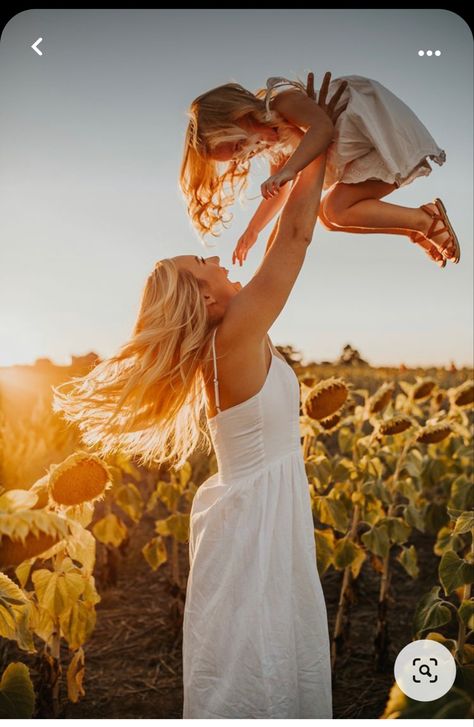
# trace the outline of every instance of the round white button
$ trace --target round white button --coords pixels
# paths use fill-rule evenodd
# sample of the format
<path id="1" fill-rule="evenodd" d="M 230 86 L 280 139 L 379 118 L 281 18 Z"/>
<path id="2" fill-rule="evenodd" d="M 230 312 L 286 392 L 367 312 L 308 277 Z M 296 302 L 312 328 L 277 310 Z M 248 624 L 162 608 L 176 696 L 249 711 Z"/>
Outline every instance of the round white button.
<path id="1" fill-rule="evenodd" d="M 448 649 L 439 642 L 428 639 L 419 639 L 408 644 L 398 653 L 394 666 L 394 675 L 399 688 L 412 699 L 425 702 L 437 699 L 447 693 L 453 684 L 456 676 L 456 662 Z"/>

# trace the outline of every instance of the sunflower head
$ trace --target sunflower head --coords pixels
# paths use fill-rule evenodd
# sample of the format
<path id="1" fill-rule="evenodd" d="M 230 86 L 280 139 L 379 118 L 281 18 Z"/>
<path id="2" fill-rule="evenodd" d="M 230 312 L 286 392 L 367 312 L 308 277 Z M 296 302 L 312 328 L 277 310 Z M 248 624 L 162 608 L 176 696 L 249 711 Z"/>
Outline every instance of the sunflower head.
<path id="1" fill-rule="evenodd" d="M 74 506 L 86 502 L 91 502 L 103 496 L 108 484 L 111 480 L 109 469 L 102 459 L 96 455 L 86 452 L 76 452 L 64 460 L 61 464 L 54 466 L 50 469 L 49 489 L 52 500 L 57 504 L 67 506 Z"/>
<path id="2" fill-rule="evenodd" d="M 395 416 L 383 421 L 379 424 L 377 433 L 381 436 L 393 435 L 401 433 L 412 427 L 412 422 L 409 416 L 403 415 L 397 415 Z"/>
<path id="3" fill-rule="evenodd" d="M 389 403 L 393 395 L 395 388 L 394 382 L 383 383 L 382 385 L 369 400 L 368 406 L 369 410 L 369 413 L 374 414 L 381 412 Z"/>
<path id="4" fill-rule="evenodd" d="M 303 403 L 303 413 L 311 418 L 319 421 L 328 417 L 336 413 L 346 401 L 349 391 L 349 386 L 343 379 L 332 377 L 320 382 L 309 391 Z"/>
<path id="5" fill-rule="evenodd" d="M 418 401 L 428 398 L 431 394 L 436 384 L 435 380 L 427 377 L 419 379 L 413 386 L 412 392 L 412 396 L 413 400 Z"/>
<path id="6" fill-rule="evenodd" d="M 460 408 L 469 407 L 474 403 L 474 380 L 467 380 L 462 384 L 455 389 L 452 394 L 451 399 L 456 406 Z"/>
<path id="7" fill-rule="evenodd" d="M 329 433 L 335 430 L 341 421 L 342 419 L 342 415 L 340 411 L 328 417 L 318 421 L 320 427 Z"/>
<path id="8" fill-rule="evenodd" d="M 423 443 L 438 443 L 444 440 L 453 430 L 452 426 L 447 422 L 439 422 L 441 423 L 428 424 L 421 428 L 416 437 L 416 441 Z"/>

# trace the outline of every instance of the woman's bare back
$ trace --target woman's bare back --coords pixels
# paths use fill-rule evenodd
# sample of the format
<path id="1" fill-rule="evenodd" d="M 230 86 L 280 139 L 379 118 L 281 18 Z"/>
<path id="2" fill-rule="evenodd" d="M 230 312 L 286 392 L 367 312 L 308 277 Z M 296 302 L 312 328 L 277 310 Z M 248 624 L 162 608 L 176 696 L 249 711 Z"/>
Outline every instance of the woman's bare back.
<path id="1" fill-rule="evenodd" d="M 219 326 L 215 335 L 216 364 L 218 381 L 220 410 L 223 411 L 243 402 L 255 395 L 264 385 L 271 363 L 271 353 L 268 346 L 269 343 L 274 354 L 285 361 L 283 356 L 277 352 L 270 339 L 268 333 L 259 350 L 249 347 L 241 347 L 237 350 L 228 347 L 226 343 L 221 343 Z M 217 414 L 215 399 L 213 358 L 211 357 L 204 372 L 205 378 L 208 382 L 206 389 L 207 403 L 208 401 L 207 414 L 209 419 Z"/>

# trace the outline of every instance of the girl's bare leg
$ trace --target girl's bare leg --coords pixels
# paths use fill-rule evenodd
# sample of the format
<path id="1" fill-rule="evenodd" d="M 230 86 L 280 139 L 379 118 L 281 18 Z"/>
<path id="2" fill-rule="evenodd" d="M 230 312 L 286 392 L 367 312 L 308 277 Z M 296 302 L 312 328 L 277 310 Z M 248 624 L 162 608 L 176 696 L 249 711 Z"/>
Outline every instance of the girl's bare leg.
<path id="1" fill-rule="evenodd" d="M 379 233 L 392 234 L 398 234 L 408 236 L 411 241 L 421 246 L 430 257 L 432 259 L 437 262 L 443 262 L 444 258 L 435 245 L 428 240 L 423 234 L 404 229 L 396 228 L 372 228 L 360 227 L 340 226 L 336 225 L 329 221 L 325 214 L 324 206 L 327 194 L 321 201 L 318 217 L 325 228 L 330 231 L 349 232 L 363 234 Z M 415 239 L 410 235 L 416 235 Z"/>
<path id="2" fill-rule="evenodd" d="M 424 210 L 396 205 L 381 201 L 380 197 L 385 196 L 396 189 L 396 185 L 387 183 L 380 180 L 367 180 L 358 184 L 337 183 L 324 198 L 324 214 L 330 223 L 340 228 L 364 228 L 365 233 L 370 230 L 389 233 L 406 235 L 408 231 L 416 231 L 424 235 L 428 232 L 432 219 Z M 437 245 L 449 239 L 449 232 L 439 235 L 428 243 L 437 249 Z M 447 250 L 448 255 L 454 254 L 454 248 L 451 242 Z M 442 223 L 438 222 L 435 231 L 441 227 Z M 427 204 L 435 209 L 435 205 Z"/>

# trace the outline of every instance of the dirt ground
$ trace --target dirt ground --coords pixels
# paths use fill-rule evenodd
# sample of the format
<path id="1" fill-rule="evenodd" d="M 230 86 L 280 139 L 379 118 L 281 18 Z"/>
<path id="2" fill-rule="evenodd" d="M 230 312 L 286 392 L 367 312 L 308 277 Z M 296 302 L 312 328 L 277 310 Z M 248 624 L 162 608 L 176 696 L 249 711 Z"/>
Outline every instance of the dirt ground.
<path id="1" fill-rule="evenodd" d="M 146 515 L 130 539 L 123 555 L 115 550 L 116 584 L 105 584 L 99 558 L 96 566 L 96 584 L 102 599 L 96 606 L 97 623 L 91 639 L 84 645 L 85 657 L 84 695 L 75 705 L 67 700 L 65 678 L 69 656 L 67 646 L 62 646 L 63 670 L 60 718 L 182 718 L 182 619 L 183 597 L 174 597 L 168 584 L 169 565 L 153 573 L 141 554 L 141 548 L 153 535 L 154 518 Z M 379 718 L 383 712 L 393 680 L 393 664 L 400 649 L 412 639 L 411 626 L 417 601 L 437 582 L 438 557 L 432 553 L 434 538 L 414 531 L 409 543 L 415 543 L 421 575 L 413 581 L 394 560 L 388 620 L 390 644 L 388 661 L 381 672 L 376 669 L 372 653 L 380 575 L 365 561 L 354 593 L 355 599 L 351 606 L 349 641 L 338 659 L 333 679 L 333 718 Z M 330 636 L 334 628 L 342 574 L 331 569 L 321 578 L 327 606 Z M 8 652 L 3 654 L 4 664 L 19 659 L 30 667 L 32 679 L 36 689 L 38 673 L 35 657 L 19 651 L 13 642 L 8 642 Z M 180 555 L 183 577 L 188 573 L 187 545 L 182 545 Z M 50 717 L 49 709 L 39 708 L 35 717 Z"/>

